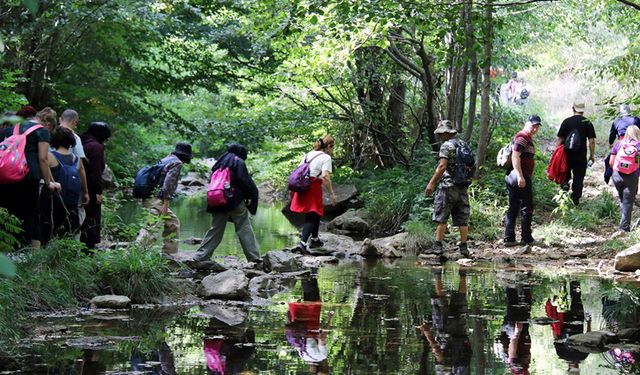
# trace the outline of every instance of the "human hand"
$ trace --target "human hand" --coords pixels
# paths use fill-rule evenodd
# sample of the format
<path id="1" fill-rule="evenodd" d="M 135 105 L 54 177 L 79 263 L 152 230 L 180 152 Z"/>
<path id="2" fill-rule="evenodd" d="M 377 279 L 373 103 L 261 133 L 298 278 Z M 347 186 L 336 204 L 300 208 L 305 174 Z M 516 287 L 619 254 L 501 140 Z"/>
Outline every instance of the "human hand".
<path id="1" fill-rule="evenodd" d="M 90 198 L 88 193 L 84 193 L 82 197 L 81 206 L 83 206 L 83 207 L 89 204 Z"/>
<path id="2" fill-rule="evenodd" d="M 96 197 L 96 203 L 100 205 L 101 203 L 102 205 L 103 199 L 102 194 L 97 194 Z"/>
<path id="3" fill-rule="evenodd" d="M 47 188 L 53 192 L 60 192 L 61 190 L 61 184 L 53 181 L 52 181 L 47 184 Z"/>
<path id="4" fill-rule="evenodd" d="M 526 187 L 526 181 L 523 176 L 518 176 L 517 180 L 519 189 L 520 188 L 522 188 Z"/>
<path id="5" fill-rule="evenodd" d="M 425 189 L 425 194 L 431 196 L 434 190 L 434 187 L 432 183 L 430 183 L 432 182 L 428 183 Z"/>
<path id="6" fill-rule="evenodd" d="M 337 205 L 336 204 L 336 198 L 335 194 L 332 193 L 331 197 L 332 205 L 333 206 Z"/>

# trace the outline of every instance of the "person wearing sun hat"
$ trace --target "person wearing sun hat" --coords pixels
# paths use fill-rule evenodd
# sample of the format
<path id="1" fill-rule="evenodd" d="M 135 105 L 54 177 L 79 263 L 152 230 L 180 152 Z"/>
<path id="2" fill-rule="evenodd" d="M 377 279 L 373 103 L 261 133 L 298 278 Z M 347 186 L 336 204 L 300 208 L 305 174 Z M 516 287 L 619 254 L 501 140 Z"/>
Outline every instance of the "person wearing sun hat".
<path id="1" fill-rule="evenodd" d="M 449 216 L 451 216 L 453 226 L 459 227 L 460 235 L 459 252 L 466 257 L 470 256 L 467 243 L 468 229 L 468 224 L 470 213 L 470 209 L 467 186 L 455 185 L 454 178 L 456 167 L 456 154 L 458 147 L 464 146 L 464 141 L 457 138 L 457 130 L 450 120 L 441 120 L 434 132 L 442 142 L 438 155 L 439 161 L 435 171 L 425 189 L 425 195 L 432 195 L 435 190 L 433 220 L 437 224 L 433 249 L 432 253 L 444 259 L 443 242 Z"/>
<path id="2" fill-rule="evenodd" d="M 582 194 L 584 178 L 588 164 L 588 160 L 593 164 L 595 161 L 595 142 L 596 136 L 594 126 L 588 119 L 584 117 L 585 105 L 583 101 L 576 101 L 573 105 L 573 116 L 567 118 L 563 121 L 557 134 L 557 146 L 564 144 L 565 151 L 567 156 L 567 175 L 565 181 L 561 185 L 564 190 L 569 190 L 569 181 L 573 178 L 571 189 L 571 197 L 574 204 L 578 205 Z M 589 150 L 589 160 L 587 157 L 587 145 Z"/>

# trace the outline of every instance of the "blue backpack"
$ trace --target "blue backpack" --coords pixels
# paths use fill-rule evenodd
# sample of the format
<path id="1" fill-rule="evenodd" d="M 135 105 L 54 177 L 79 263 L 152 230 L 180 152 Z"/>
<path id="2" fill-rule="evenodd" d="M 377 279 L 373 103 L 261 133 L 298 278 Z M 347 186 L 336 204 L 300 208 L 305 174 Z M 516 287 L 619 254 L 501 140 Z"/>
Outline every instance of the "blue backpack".
<path id="1" fill-rule="evenodd" d="M 158 186 L 162 172 L 166 164 L 160 161 L 154 165 L 144 167 L 138 171 L 134 179 L 133 196 L 137 198 L 143 198 L 141 199 L 149 198 L 152 194 L 155 188 Z"/>
<path id="2" fill-rule="evenodd" d="M 62 155 L 56 151 L 53 151 L 52 153 L 60 165 L 60 169 L 58 181 L 61 185 L 62 189 L 61 192 L 61 196 L 65 206 L 69 209 L 74 209 L 78 207 L 81 194 L 81 185 L 78 166 L 79 166 L 79 159 L 76 155 L 75 160 L 72 164 L 65 164 L 61 158 Z"/>

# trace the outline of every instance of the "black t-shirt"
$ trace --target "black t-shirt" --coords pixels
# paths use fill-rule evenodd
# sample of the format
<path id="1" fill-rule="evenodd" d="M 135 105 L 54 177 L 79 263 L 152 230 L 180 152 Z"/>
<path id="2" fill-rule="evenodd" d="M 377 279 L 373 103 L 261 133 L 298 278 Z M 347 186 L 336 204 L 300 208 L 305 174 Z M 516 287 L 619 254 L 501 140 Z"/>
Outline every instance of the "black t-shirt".
<path id="1" fill-rule="evenodd" d="M 558 137 L 565 139 L 569 136 L 574 129 L 577 129 L 581 139 L 582 139 L 582 148 L 577 151 L 586 152 L 588 143 L 586 139 L 595 139 L 596 137 L 595 130 L 593 124 L 587 119 L 583 116 L 579 115 L 575 115 L 568 118 L 563 121 L 557 134 Z"/>
<path id="2" fill-rule="evenodd" d="M 27 141 L 25 147 L 25 155 L 29 172 L 26 178 L 30 180 L 39 180 L 42 178 L 38 158 L 38 143 L 43 142 L 50 143 L 50 132 L 44 127 L 33 132 L 27 136 Z M 0 143 L 13 134 L 14 127 L 13 126 L 0 130 Z M 35 122 L 30 120 L 20 124 L 20 135 L 33 126 L 38 124 Z"/>

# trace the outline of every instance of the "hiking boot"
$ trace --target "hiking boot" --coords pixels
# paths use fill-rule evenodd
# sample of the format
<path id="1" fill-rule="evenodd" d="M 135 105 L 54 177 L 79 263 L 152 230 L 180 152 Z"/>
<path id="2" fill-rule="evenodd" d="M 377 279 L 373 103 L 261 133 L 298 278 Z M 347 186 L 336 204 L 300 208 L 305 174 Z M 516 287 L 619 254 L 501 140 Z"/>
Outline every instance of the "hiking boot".
<path id="1" fill-rule="evenodd" d="M 439 256 L 443 256 L 443 246 L 442 241 L 435 241 L 433 245 L 432 253 L 435 255 Z"/>
<path id="2" fill-rule="evenodd" d="M 290 250 L 295 253 L 306 254 L 308 253 L 307 246 L 304 242 L 300 241 L 295 247 Z"/>
<path id="3" fill-rule="evenodd" d="M 459 245 L 459 251 L 465 258 L 469 258 L 471 257 L 471 253 L 469 252 L 467 242 L 461 242 Z"/>
<path id="4" fill-rule="evenodd" d="M 541 246 L 541 242 L 536 240 L 532 237 L 531 238 L 523 239 L 522 239 L 520 243 L 521 245 L 532 246 Z"/>
<path id="5" fill-rule="evenodd" d="M 514 240 L 516 239 L 504 239 L 503 241 L 503 245 L 506 247 L 512 247 L 517 246 L 520 244 Z"/>
<path id="6" fill-rule="evenodd" d="M 310 249 L 322 247 L 324 246 L 324 242 L 319 239 L 311 239 L 310 244 L 309 242 L 309 247 Z"/>

